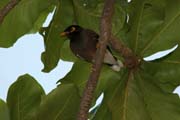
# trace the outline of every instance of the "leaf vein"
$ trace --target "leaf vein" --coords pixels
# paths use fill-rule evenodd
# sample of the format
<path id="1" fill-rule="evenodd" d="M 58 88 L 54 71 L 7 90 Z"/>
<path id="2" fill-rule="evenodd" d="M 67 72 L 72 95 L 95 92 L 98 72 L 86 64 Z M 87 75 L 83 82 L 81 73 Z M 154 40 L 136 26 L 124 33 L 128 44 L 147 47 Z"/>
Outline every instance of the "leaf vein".
<path id="1" fill-rule="evenodd" d="M 170 20 L 169 23 L 167 23 L 162 29 L 161 28 L 159 32 L 157 32 L 157 33 L 147 44 L 141 52 L 140 54 L 142 55 L 147 49 L 149 49 L 154 41 L 155 40 L 159 37 L 161 33 L 165 31 L 180 15 L 180 12 L 178 12 L 177 15 Z"/>
<path id="2" fill-rule="evenodd" d="M 144 9 L 144 2 L 142 5 L 142 8 L 141 8 L 138 22 L 137 27 L 136 33 L 135 46 L 135 53 L 137 51 L 138 43 L 139 34 L 140 28 L 140 24 L 142 17 Z"/>
<path id="3" fill-rule="evenodd" d="M 67 99 L 64 105 L 61 110 L 56 114 L 58 115 L 56 115 L 54 120 L 57 120 L 59 116 L 63 111 L 68 103 L 69 103 L 70 99 L 71 98 L 73 94 L 71 94 Z"/>

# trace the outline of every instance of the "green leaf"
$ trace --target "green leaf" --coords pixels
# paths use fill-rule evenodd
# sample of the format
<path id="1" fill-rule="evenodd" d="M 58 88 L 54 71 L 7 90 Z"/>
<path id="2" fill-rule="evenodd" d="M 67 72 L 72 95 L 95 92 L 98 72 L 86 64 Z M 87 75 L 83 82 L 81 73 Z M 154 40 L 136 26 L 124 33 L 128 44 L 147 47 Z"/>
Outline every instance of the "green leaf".
<path id="1" fill-rule="evenodd" d="M 164 58 L 159 59 L 151 62 L 143 62 L 142 67 L 143 70 L 152 76 L 154 76 L 155 80 L 154 82 L 164 90 L 164 91 L 173 92 L 176 87 L 180 85 L 180 80 L 179 82 L 180 74 L 180 48 L 178 47 L 174 52 Z"/>
<path id="2" fill-rule="evenodd" d="M 170 48 L 171 48 L 177 44 L 179 44 L 180 38 L 179 32 L 178 32 L 180 25 L 180 2 L 179 0 L 171 1 L 166 0 L 165 3 L 165 19 L 163 23 L 150 38 L 142 50 L 141 54 L 148 55 L 157 51 L 164 50 Z M 161 44 L 164 42 L 165 40 L 165 44 Z"/>
<path id="3" fill-rule="evenodd" d="M 39 107 L 41 100 L 42 96 L 45 95 L 45 94 L 42 88 L 37 82 L 35 79 L 30 76 L 26 74 L 27 75 L 20 76 L 16 82 L 11 85 L 9 89 L 7 98 L 7 102 L 9 109 L 11 118 L 14 120 L 30 120 L 35 119 L 34 117 L 36 114 L 38 106 Z"/>
<path id="4" fill-rule="evenodd" d="M 126 35 L 128 36 L 127 41 L 129 45 L 134 51 L 136 53 L 144 57 L 152 54 L 158 51 L 165 50 L 171 48 L 177 44 L 179 43 L 180 36 L 178 30 L 179 32 L 180 22 L 180 1 L 178 0 L 173 1 L 163 0 L 159 0 L 155 1 L 151 0 L 143 1 L 145 0 L 135 0 L 137 1 L 132 1 L 129 6 L 129 31 Z"/>
<path id="5" fill-rule="evenodd" d="M 77 0 L 73 0 L 74 9 L 75 13 L 75 19 L 78 25 L 83 26 L 83 27 L 91 29 L 97 32 L 99 31 L 99 24 L 103 8 L 104 4 L 104 0 L 95 0 L 87 1 Z M 125 12 L 122 8 L 118 2 L 115 5 L 115 13 L 114 15 L 112 24 L 113 28 L 113 33 L 116 34 L 121 30 L 125 21 Z M 83 19 L 87 18 L 86 19 L 86 20 Z"/>
<path id="6" fill-rule="evenodd" d="M 115 82 L 104 91 L 104 98 L 94 118 L 92 119 L 95 120 L 101 120 L 99 119 L 103 118 L 103 120 L 120 120 L 122 119 L 115 118 L 114 119 L 112 115 L 115 113 L 119 113 L 117 114 L 121 115 L 121 111 L 120 113 L 119 109 L 122 109 L 123 106 L 118 105 L 121 103 L 123 102 L 121 102 L 122 98 L 121 99 L 119 98 L 124 96 L 122 95 L 124 91 L 123 89 L 125 88 L 125 82 L 128 76 L 127 73 L 126 69 L 121 75 L 121 79 L 119 81 Z M 110 109 L 110 106 L 113 105 L 117 107 L 118 107 L 117 111 L 114 111 Z M 114 101 L 112 101 L 113 97 L 115 99 L 120 103 L 118 103 Z M 115 95 L 116 93 L 119 97 L 118 98 L 114 97 Z M 124 120 L 126 120 L 125 118 Z"/>
<path id="7" fill-rule="evenodd" d="M 63 84 L 68 83 L 74 83 L 78 89 L 80 95 L 82 95 L 84 88 L 86 84 L 88 78 L 90 74 L 91 68 L 91 63 L 88 63 L 84 61 L 80 60 L 79 60 L 74 63 L 74 64 L 71 71 L 62 79 L 57 82 L 59 82 Z M 108 66 L 106 66 L 104 65 L 102 72 L 100 76 L 96 91 L 95 99 L 97 99 L 97 98 L 108 86 L 117 81 L 120 79 L 119 76 L 120 73 L 115 72 Z"/>
<path id="8" fill-rule="evenodd" d="M 40 15 L 34 24 L 33 28 L 31 29 L 29 33 L 35 33 L 40 30 L 40 29 L 45 21 L 49 13 L 52 13 L 55 8 L 55 6 L 53 5 L 51 6 L 50 6 L 40 14 Z"/>
<path id="9" fill-rule="evenodd" d="M 63 79 L 62 79 L 58 81 L 62 84 L 74 84 L 77 88 L 79 96 L 82 96 L 83 91 L 85 87 L 87 81 L 90 74 L 91 68 L 91 64 L 80 60 L 75 62 L 72 69 Z M 103 92 L 110 86 L 112 86 L 120 80 L 123 69 L 119 74 L 118 72 L 114 72 L 109 66 L 104 65 L 104 66 L 101 73 L 100 77 L 98 81 L 98 86 L 97 84 L 96 90 L 95 92 L 93 101 L 91 105 L 92 107 L 95 103 L 95 102 L 97 99 L 101 94 Z"/>
<path id="10" fill-rule="evenodd" d="M 44 38 L 45 46 L 45 51 L 46 52 L 42 53 L 42 62 L 44 63 L 44 67 L 43 71 L 45 72 L 49 72 L 54 68 L 56 67 L 58 62 L 61 55 L 60 52 L 62 47 L 65 40 L 65 38 L 60 37 L 60 33 L 68 26 L 73 23 L 73 8 L 71 0 L 60 0 L 60 4 L 59 1 L 53 18 L 53 19 L 50 24 L 48 28 L 46 28 L 44 32 L 45 32 Z M 64 51 L 65 53 L 67 52 L 65 51 Z"/>
<path id="11" fill-rule="evenodd" d="M 70 48 L 70 41 L 68 40 L 66 40 L 63 45 L 60 52 L 61 56 L 61 59 L 65 61 L 69 61 L 74 62 L 78 59 L 80 59 L 76 57 L 72 52 Z"/>
<path id="12" fill-rule="evenodd" d="M 111 113 L 108 108 L 106 104 L 105 105 L 103 101 L 102 104 L 101 103 L 100 108 L 97 109 L 96 113 L 93 117 L 93 118 L 90 119 L 95 120 L 102 120 L 100 119 L 107 120 L 111 120 L 112 116 Z"/>
<path id="13" fill-rule="evenodd" d="M 98 108 L 99 108 L 100 105 L 97 105 L 96 107 L 89 112 L 89 119 L 92 120 L 94 117 L 96 113 Z"/>
<path id="14" fill-rule="evenodd" d="M 2 9 L 8 2 L 8 0 L 1 0 L 0 3 L 0 9 Z"/>
<path id="15" fill-rule="evenodd" d="M 63 84 L 70 83 L 74 83 L 79 90 L 79 94 L 81 95 L 83 91 L 85 85 L 87 81 L 90 71 L 91 66 L 90 63 L 84 62 L 86 61 L 78 60 L 74 63 L 74 64 L 70 72 L 63 78 L 58 81 L 59 82 Z"/>
<path id="16" fill-rule="evenodd" d="M 34 28 L 34 26 L 39 18 L 40 15 L 46 11 L 49 7 L 55 3 L 55 1 L 47 0 L 30 0 L 32 1 L 26 0 L 21 0 L 18 5 L 12 9 L 9 13 L 5 18 L 3 22 L 0 26 L 0 47 L 9 47 L 13 45 L 17 40 L 20 37 L 24 35 Z M 33 9 L 32 7 L 33 5 Z M 42 20 L 41 22 L 43 22 Z M 47 14 L 46 15 L 47 17 Z"/>
<path id="17" fill-rule="evenodd" d="M 10 120 L 9 110 L 8 109 L 7 105 L 4 101 L 0 99 L 0 119 L 3 120 Z"/>
<path id="18" fill-rule="evenodd" d="M 147 74 L 143 71 L 140 71 L 132 73 L 132 70 L 128 75 L 126 71 L 122 77 L 121 81 L 120 82 L 115 84 L 105 91 L 104 96 L 103 102 L 102 103 L 96 114 L 95 118 L 92 120 L 98 120 L 101 118 L 109 118 L 106 120 L 171 120 L 169 119 L 175 120 L 179 120 L 180 116 L 180 108 L 179 110 L 180 104 L 180 100 L 178 96 L 178 95 L 163 91 L 160 87 L 155 84 L 153 80 L 157 80 L 151 76 Z"/>
<path id="19" fill-rule="evenodd" d="M 180 108 L 179 110 L 180 104 L 180 100 L 178 95 L 176 94 L 170 93 L 162 90 L 161 87 L 157 86 L 155 82 L 153 81 L 158 80 L 152 76 L 145 73 L 145 72 L 141 72 L 136 76 L 139 83 L 139 86 L 141 91 L 141 95 L 143 95 L 143 99 L 146 110 L 150 117 L 148 118 L 155 120 L 171 120 L 179 120 L 180 116 Z"/>
<path id="20" fill-rule="evenodd" d="M 45 97 L 44 98 L 41 104 L 38 114 L 38 120 L 74 120 L 76 119 L 78 110 L 79 110 L 80 98 L 78 94 L 77 89 L 73 84 L 63 84 L 61 85 L 55 89 Z"/>
<path id="21" fill-rule="evenodd" d="M 129 10 L 129 21 L 128 23 L 130 27 L 129 26 L 129 31 L 127 34 L 128 38 L 129 39 L 125 41 L 128 42 L 130 47 L 134 50 L 133 51 L 139 54 L 140 50 L 142 50 L 142 47 L 146 46 L 144 45 L 148 40 L 151 36 L 153 36 L 155 32 L 163 22 L 164 20 L 165 12 L 164 14 L 163 0 L 159 1 L 155 1 L 149 0 L 146 1 L 142 0 L 137 0 L 135 1 L 130 2 L 128 12 Z"/>

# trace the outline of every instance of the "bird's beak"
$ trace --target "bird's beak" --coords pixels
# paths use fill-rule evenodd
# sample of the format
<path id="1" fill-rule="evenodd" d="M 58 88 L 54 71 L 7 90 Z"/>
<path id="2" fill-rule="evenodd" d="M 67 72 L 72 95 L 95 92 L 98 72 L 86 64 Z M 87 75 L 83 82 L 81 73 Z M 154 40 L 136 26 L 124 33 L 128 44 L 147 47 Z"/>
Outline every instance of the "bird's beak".
<path id="1" fill-rule="evenodd" d="M 59 34 L 61 35 L 59 36 L 64 37 L 68 35 L 68 32 L 63 32 Z"/>

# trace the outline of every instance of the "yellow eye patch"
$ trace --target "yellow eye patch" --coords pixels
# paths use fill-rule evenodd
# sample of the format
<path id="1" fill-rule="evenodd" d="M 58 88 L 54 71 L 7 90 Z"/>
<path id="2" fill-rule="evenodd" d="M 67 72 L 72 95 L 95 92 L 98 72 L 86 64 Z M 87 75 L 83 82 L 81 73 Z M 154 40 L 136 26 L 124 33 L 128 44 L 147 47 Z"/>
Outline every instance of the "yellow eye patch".
<path id="1" fill-rule="evenodd" d="M 72 27 L 70 33 L 71 31 L 71 33 L 75 31 L 77 29 L 74 27 Z"/>

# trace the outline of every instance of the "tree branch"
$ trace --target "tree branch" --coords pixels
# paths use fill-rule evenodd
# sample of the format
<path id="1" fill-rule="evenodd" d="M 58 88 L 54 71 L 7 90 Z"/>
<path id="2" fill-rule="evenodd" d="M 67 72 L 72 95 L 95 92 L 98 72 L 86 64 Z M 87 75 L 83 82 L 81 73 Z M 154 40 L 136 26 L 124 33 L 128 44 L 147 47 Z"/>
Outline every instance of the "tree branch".
<path id="1" fill-rule="evenodd" d="M 105 2 L 104 9 L 102 15 L 100 27 L 100 33 L 99 48 L 97 50 L 95 58 L 95 62 L 92 67 L 92 71 L 90 75 L 84 91 L 82 99 L 81 98 L 80 109 L 78 115 L 78 120 L 87 120 L 88 118 L 88 112 L 90 108 L 93 97 L 94 92 L 96 88 L 97 84 L 101 69 L 102 65 L 102 61 L 103 61 L 106 49 L 106 46 L 110 37 L 111 33 L 111 21 L 114 10 L 114 6 L 115 0 L 106 0 Z"/>
<path id="2" fill-rule="evenodd" d="M 137 68 L 140 63 L 140 59 L 133 53 L 131 49 L 130 49 L 126 46 L 120 41 L 115 37 L 112 35 L 111 36 L 110 41 L 109 41 L 113 49 L 119 53 L 124 59 L 124 62 L 126 63 L 124 63 L 127 68 L 133 69 Z"/>
<path id="3" fill-rule="evenodd" d="M 6 15 L 21 1 L 19 0 L 12 0 L 8 2 L 0 11 L 0 25 L 2 23 Z"/>

